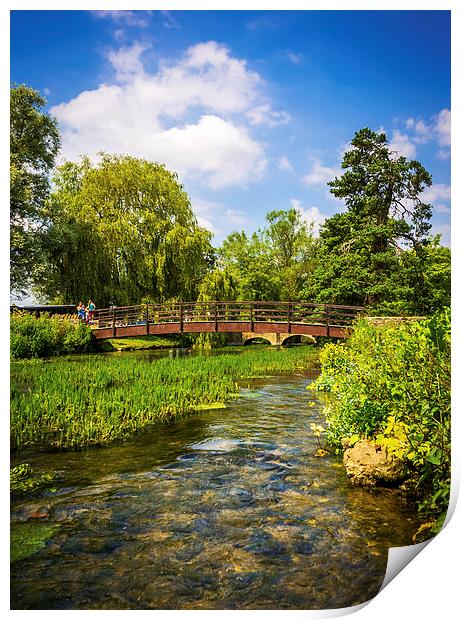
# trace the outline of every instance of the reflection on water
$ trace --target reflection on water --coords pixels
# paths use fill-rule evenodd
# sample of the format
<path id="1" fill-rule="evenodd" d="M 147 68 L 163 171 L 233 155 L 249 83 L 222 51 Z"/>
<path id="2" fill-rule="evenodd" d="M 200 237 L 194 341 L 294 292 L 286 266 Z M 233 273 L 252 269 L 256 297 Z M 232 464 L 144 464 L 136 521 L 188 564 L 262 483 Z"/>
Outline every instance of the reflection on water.
<path id="1" fill-rule="evenodd" d="M 13 528 L 39 520 L 55 526 L 52 537 L 34 554 L 12 564 L 12 609 L 310 609 L 343 607 L 367 601 L 378 591 L 385 573 L 388 547 L 408 544 L 418 524 L 417 517 L 388 491 L 369 491 L 348 487 L 342 465 L 337 457 L 315 458 L 317 443 L 308 426 L 320 421 L 317 407 L 308 407 L 308 401 L 316 397 L 305 389 L 308 379 L 304 376 L 279 377 L 275 384 L 257 380 L 224 410 L 206 411 L 114 447 L 67 454 L 39 454 L 27 459 L 34 467 L 62 470 L 66 485 L 43 498 L 14 504 L 12 512 Z"/>

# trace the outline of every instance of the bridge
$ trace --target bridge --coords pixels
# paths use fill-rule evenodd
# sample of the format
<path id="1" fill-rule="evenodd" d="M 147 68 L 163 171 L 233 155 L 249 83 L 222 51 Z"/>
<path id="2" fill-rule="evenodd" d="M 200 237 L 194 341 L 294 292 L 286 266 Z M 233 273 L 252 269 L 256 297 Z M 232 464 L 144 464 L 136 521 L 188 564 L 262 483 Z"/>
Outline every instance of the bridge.
<path id="1" fill-rule="evenodd" d="M 258 302 L 252 301 L 228 302 L 208 301 L 210 302 L 181 302 L 96 309 L 92 325 L 96 339 L 118 338 L 145 335 L 167 335 L 187 333 L 241 333 L 246 341 L 259 337 L 268 339 L 272 344 L 282 344 L 290 336 L 322 336 L 338 338 L 345 338 L 349 335 L 352 323 L 364 309 L 363 307 L 299 302 Z"/>

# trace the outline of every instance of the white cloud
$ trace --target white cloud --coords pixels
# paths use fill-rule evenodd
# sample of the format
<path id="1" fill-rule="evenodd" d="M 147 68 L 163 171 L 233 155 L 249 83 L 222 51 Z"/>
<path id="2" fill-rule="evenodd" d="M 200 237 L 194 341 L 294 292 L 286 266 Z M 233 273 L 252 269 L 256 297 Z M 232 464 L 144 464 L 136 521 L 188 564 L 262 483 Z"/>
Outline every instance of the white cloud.
<path id="1" fill-rule="evenodd" d="M 398 130 L 393 130 L 392 134 L 392 138 L 388 146 L 389 150 L 396 153 L 396 156 L 403 156 L 407 158 L 413 158 L 416 154 L 416 148 L 408 135 L 402 133 Z"/>
<path id="2" fill-rule="evenodd" d="M 96 17 L 101 18 L 110 19 L 118 23 L 123 23 L 129 26 L 147 27 L 149 21 L 149 17 L 153 11 L 141 11 L 119 10 L 97 10 L 92 12 Z"/>
<path id="3" fill-rule="evenodd" d="M 427 122 L 423 119 L 408 118 L 405 122 L 406 129 L 414 133 L 411 137 L 406 136 L 410 142 L 411 140 L 416 144 L 423 144 L 432 141 L 437 142 L 440 147 L 449 147 L 451 143 L 451 111 L 447 109 L 442 109 L 439 113 L 432 116 Z M 438 157 L 443 159 L 449 157 L 450 153 L 448 148 L 441 148 L 437 154 Z"/>
<path id="4" fill-rule="evenodd" d="M 302 63 L 303 59 L 303 54 L 301 53 L 287 52 L 287 57 L 293 64 L 298 65 Z"/>
<path id="5" fill-rule="evenodd" d="M 224 215 L 228 223 L 232 225 L 243 226 L 247 226 L 253 221 L 247 216 L 249 215 L 242 210 L 237 210 L 229 208 L 225 211 Z"/>
<path id="6" fill-rule="evenodd" d="M 435 126 L 438 142 L 440 146 L 447 146 L 451 145 L 451 111 L 447 109 L 443 109 L 440 113 L 436 115 L 435 120 Z"/>
<path id="7" fill-rule="evenodd" d="M 165 28 L 170 29 L 176 29 L 180 28 L 179 24 L 173 16 L 170 11 L 166 10 L 161 10 L 160 13 L 163 19 L 163 24 Z"/>
<path id="8" fill-rule="evenodd" d="M 308 173 L 302 178 L 303 182 L 307 185 L 318 185 L 327 183 L 329 181 L 333 180 L 336 176 L 340 174 L 340 169 L 326 166 L 322 164 L 320 160 L 316 158 L 312 158 L 313 160 L 313 165 Z"/>
<path id="9" fill-rule="evenodd" d="M 278 162 L 277 162 L 279 170 L 289 172 L 294 172 L 293 166 L 292 165 L 290 161 L 286 155 L 282 155 L 278 160 Z"/>
<path id="10" fill-rule="evenodd" d="M 439 184 L 435 183 L 430 187 L 426 188 L 421 195 L 421 200 L 429 204 L 433 205 L 435 210 L 440 213 L 450 213 L 451 209 L 445 203 L 451 201 L 451 187 L 442 183 Z"/>
<path id="11" fill-rule="evenodd" d="M 248 127 L 242 124 L 242 115 L 259 108 L 261 113 L 266 112 L 270 125 L 282 120 L 282 113 L 272 112 L 262 92 L 263 81 L 259 75 L 247 68 L 245 61 L 232 57 L 228 48 L 211 41 L 193 46 L 175 63 L 162 60 L 156 72 L 148 72 L 142 61 L 142 54 L 148 47 L 139 43 L 107 52 L 107 57 L 115 73 L 115 84 L 102 84 L 94 90 L 84 91 L 70 101 L 53 107 L 51 113 L 57 117 L 62 129 L 63 152 L 64 158 L 75 159 L 84 153 L 94 158 L 99 151 L 128 153 L 165 163 L 182 176 L 195 178 L 213 188 L 236 184 L 244 184 L 261 176 L 266 166 L 263 146 L 254 140 Z"/>
<path id="12" fill-rule="evenodd" d="M 192 207 L 197 217 L 199 224 L 209 230 L 214 234 L 218 241 L 234 230 L 251 227 L 254 223 L 250 216 L 245 211 L 231 208 L 220 202 L 207 200 L 197 196 L 193 196 L 191 200 Z"/>
<path id="13" fill-rule="evenodd" d="M 313 226 L 312 230 L 315 237 L 318 237 L 321 225 L 325 222 L 326 217 L 321 213 L 317 207 L 312 207 L 307 209 L 303 209 L 301 201 L 297 199 L 294 198 L 290 199 L 291 206 L 299 212 L 306 223 Z"/>
<path id="14" fill-rule="evenodd" d="M 121 82 L 128 81 L 133 78 L 144 74 L 143 65 L 141 59 L 141 54 L 151 46 L 136 43 L 130 47 L 122 47 L 117 50 L 108 50 L 107 57 L 110 63 L 116 72 L 116 79 Z"/>
<path id="15" fill-rule="evenodd" d="M 266 103 L 267 104 L 262 104 L 248 111 L 246 114 L 251 125 L 259 125 L 264 124 L 270 126 L 274 126 L 288 123 L 291 118 L 289 114 L 283 111 L 276 111 L 272 110 L 270 105 Z"/>
<path id="16" fill-rule="evenodd" d="M 445 184 L 441 183 L 435 183 L 429 187 L 425 189 L 421 196 L 422 200 L 428 203 L 433 204 L 437 201 L 442 200 L 451 200 L 451 187 Z"/>

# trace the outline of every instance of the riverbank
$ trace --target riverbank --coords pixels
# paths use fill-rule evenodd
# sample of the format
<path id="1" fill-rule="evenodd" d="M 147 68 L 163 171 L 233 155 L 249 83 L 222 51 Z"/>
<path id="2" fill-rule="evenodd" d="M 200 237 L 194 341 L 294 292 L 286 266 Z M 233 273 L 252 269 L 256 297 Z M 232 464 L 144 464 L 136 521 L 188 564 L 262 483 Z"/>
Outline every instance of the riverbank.
<path id="1" fill-rule="evenodd" d="M 103 445 L 132 436 L 158 422 L 168 422 L 201 409 L 222 406 L 239 392 L 238 381 L 277 373 L 303 371 L 313 367 L 317 359 L 318 349 L 311 347 L 252 350 L 233 348 L 230 355 L 205 354 L 200 356 L 189 353 L 185 357 L 156 359 L 154 363 L 137 355 L 89 355 L 70 359 L 17 361 L 11 364 L 11 445 L 14 450 L 36 445 L 49 449 L 73 449 L 91 445 Z"/>

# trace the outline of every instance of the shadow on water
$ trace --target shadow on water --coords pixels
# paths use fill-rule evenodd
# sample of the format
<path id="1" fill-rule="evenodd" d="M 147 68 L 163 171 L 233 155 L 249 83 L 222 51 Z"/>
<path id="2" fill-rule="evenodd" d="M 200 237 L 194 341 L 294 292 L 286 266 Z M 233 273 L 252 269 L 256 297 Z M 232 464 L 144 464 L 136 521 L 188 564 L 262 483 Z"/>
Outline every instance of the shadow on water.
<path id="1" fill-rule="evenodd" d="M 62 470 L 66 484 L 37 499 L 17 502 L 12 506 L 12 529 L 32 537 L 34 525 L 50 525 L 31 555 L 23 555 L 11 567 L 11 600 L 13 609 L 312 609 L 344 607 L 364 602 L 376 594 L 385 574 L 388 547 L 408 544 L 419 523 L 416 515 L 389 491 L 369 491 L 348 487 L 342 464 L 338 457 L 315 458 L 317 442 L 308 425 L 321 422 L 318 406 L 307 406 L 316 396 L 305 389 L 310 378 L 305 375 L 293 375 L 254 381 L 226 409 L 205 411 L 111 447 L 72 453 L 36 454 L 27 460 L 35 467 Z"/>

